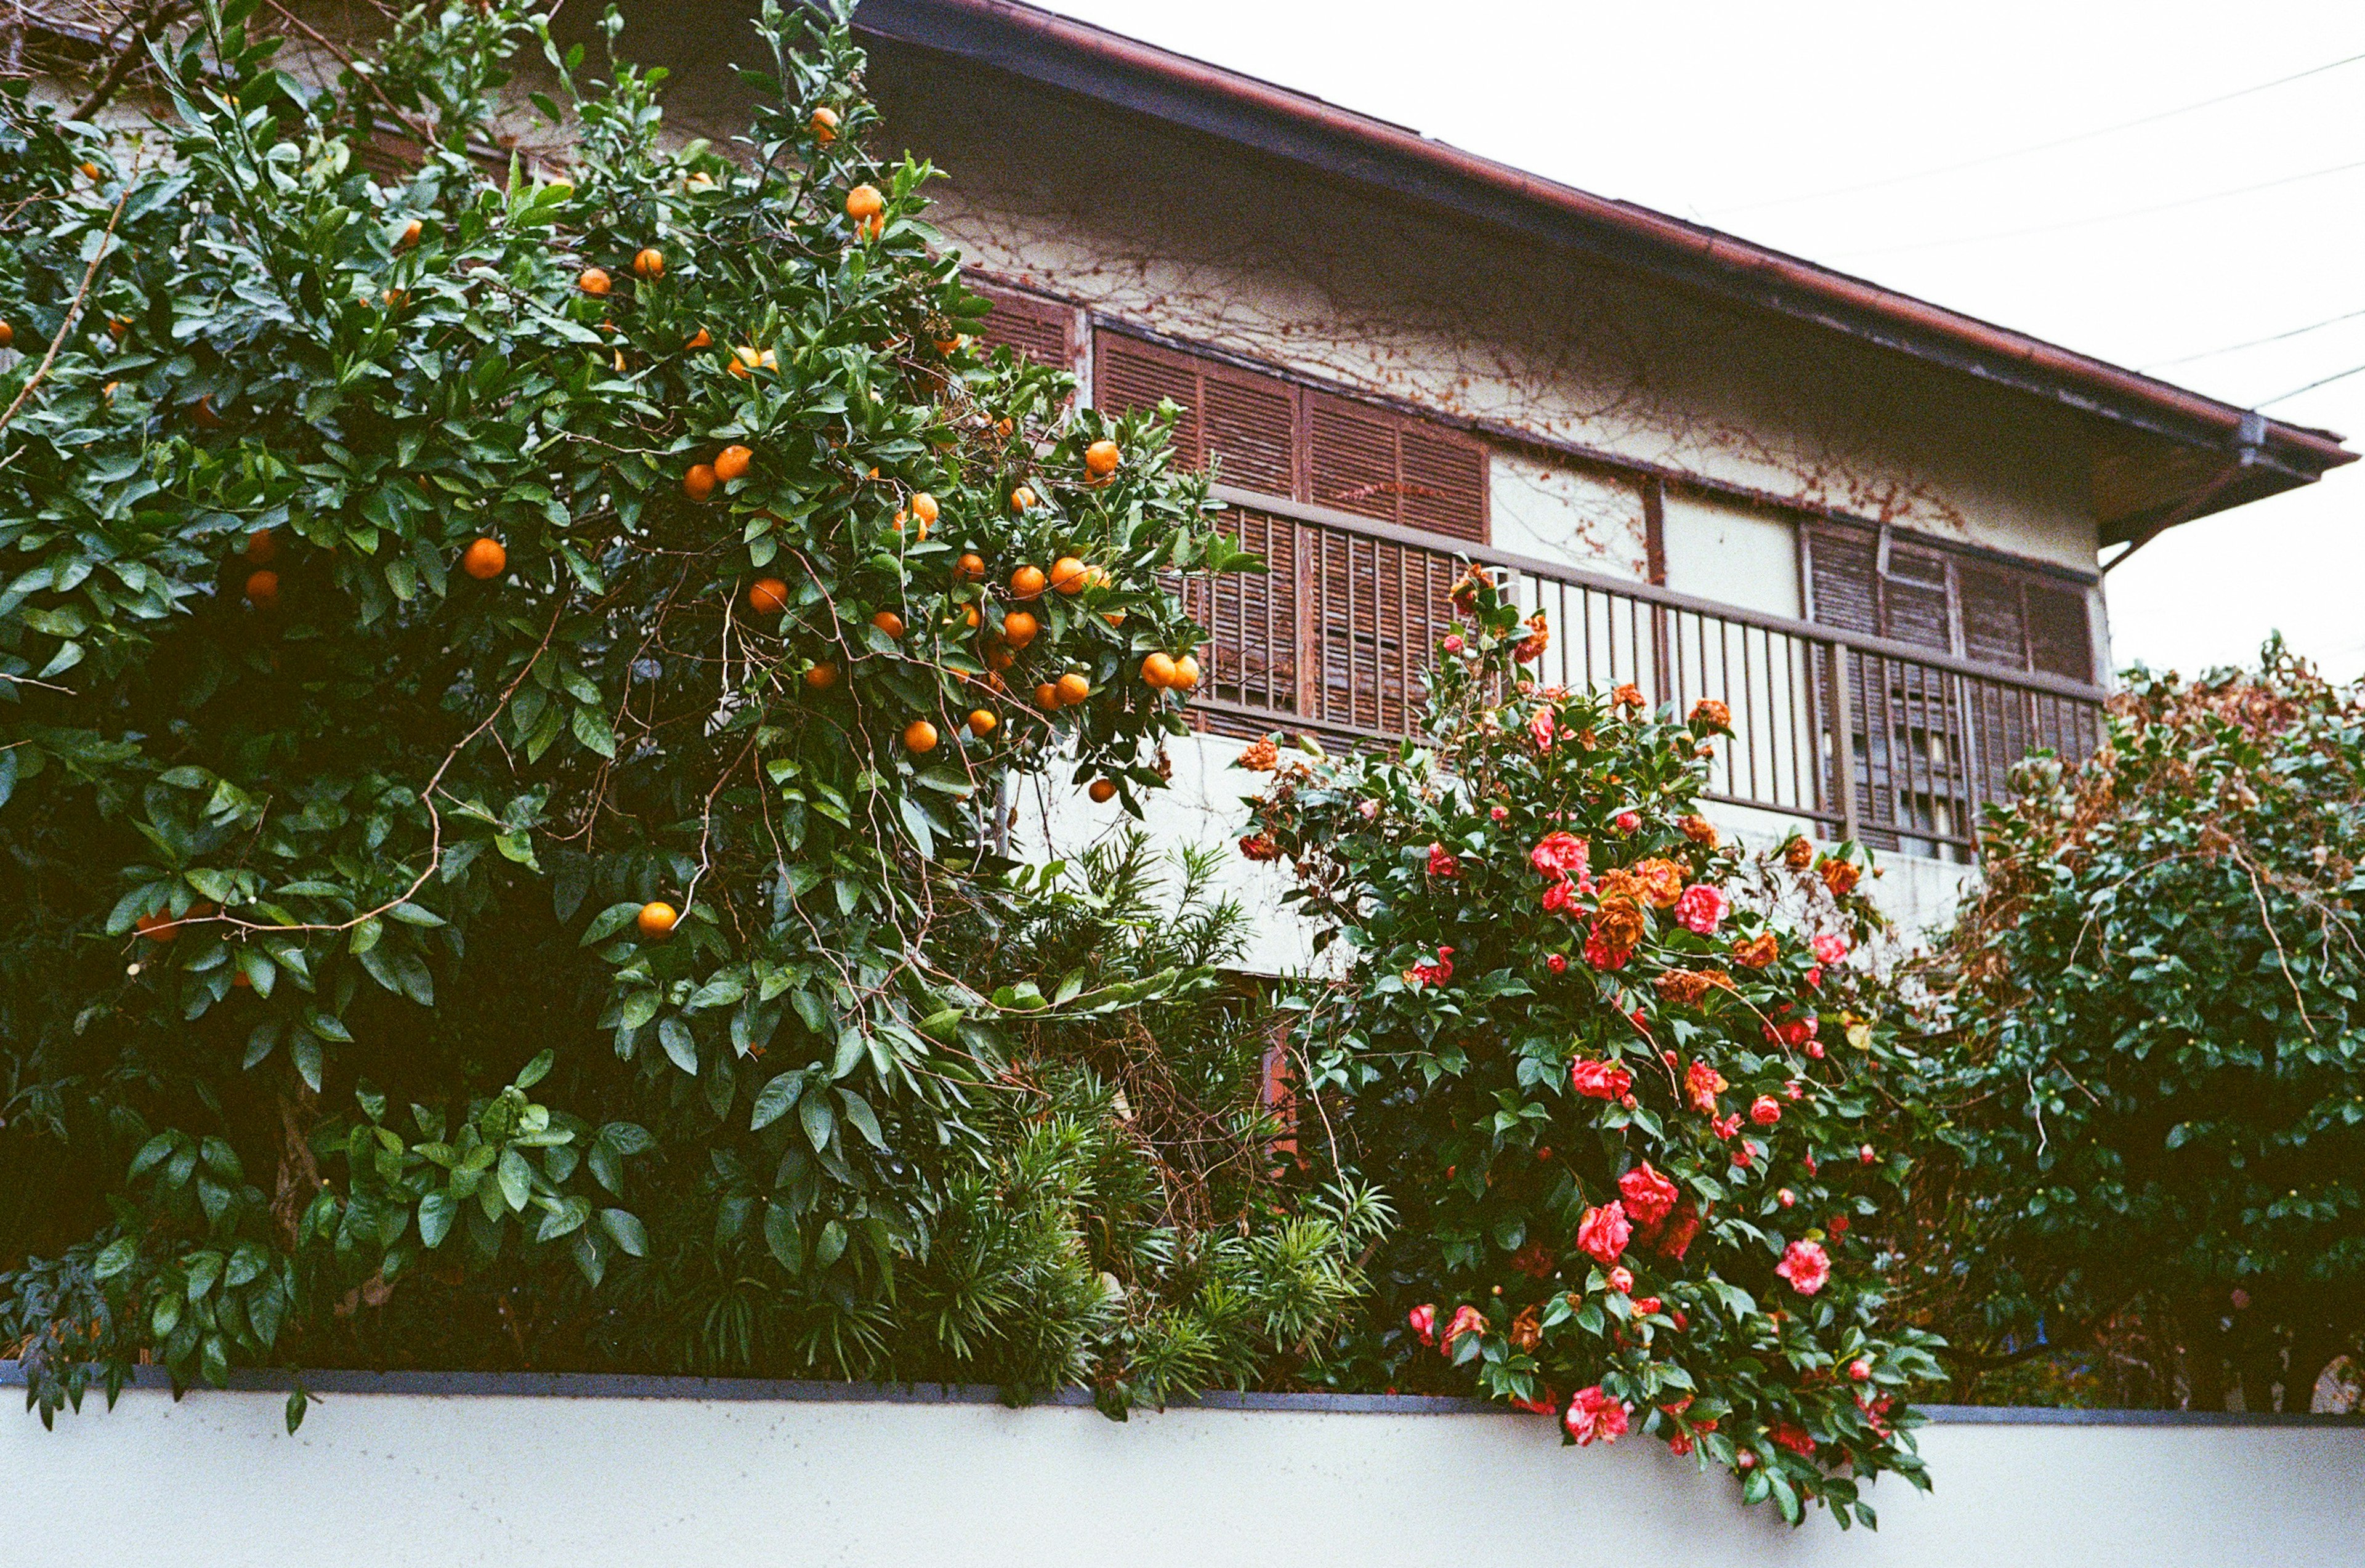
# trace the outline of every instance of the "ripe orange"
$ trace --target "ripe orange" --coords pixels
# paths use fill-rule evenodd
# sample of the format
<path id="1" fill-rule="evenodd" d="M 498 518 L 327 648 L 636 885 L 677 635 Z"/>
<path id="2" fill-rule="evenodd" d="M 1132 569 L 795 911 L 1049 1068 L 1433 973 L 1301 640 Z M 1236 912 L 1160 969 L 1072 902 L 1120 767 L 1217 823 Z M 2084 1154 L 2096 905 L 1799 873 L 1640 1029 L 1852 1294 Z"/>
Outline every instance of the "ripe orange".
<path id="1" fill-rule="evenodd" d="M 461 563 L 464 572 L 472 578 L 484 581 L 499 577 L 506 569 L 507 559 L 505 547 L 498 541 L 488 536 L 477 538 L 465 548 Z"/>
<path id="2" fill-rule="evenodd" d="M 633 257 L 633 269 L 637 277 L 652 281 L 662 278 L 666 269 L 666 261 L 663 253 L 654 247 L 641 249 Z"/>
<path id="3" fill-rule="evenodd" d="M 891 611 L 882 610 L 871 616 L 871 624 L 883 633 L 891 640 L 901 640 L 905 631 L 904 623 L 900 617 Z"/>
<path id="4" fill-rule="evenodd" d="M 700 464 L 692 465 L 687 472 L 684 480 L 684 490 L 690 500 L 702 503 L 712 496 L 717 482 L 716 471 L 711 465 Z"/>
<path id="5" fill-rule="evenodd" d="M 815 664 L 806 671 L 804 678 L 809 688 L 815 690 L 825 690 L 835 687 L 839 678 L 839 671 L 834 664 L 824 662 Z"/>
<path id="6" fill-rule="evenodd" d="M 977 582 L 982 580 L 985 573 L 985 564 L 981 556 L 973 553 L 964 553 L 957 561 L 954 575 L 956 582 Z"/>
<path id="7" fill-rule="evenodd" d="M 968 629 L 974 630 L 981 624 L 981 616 L 979 607 L 973 603 L 961 607 L 959 617 Z"/>
<path id="8" fill-rule="evenodd" d="M 938 733 L 933 723 L 925 720 L 915 720 L 902 732 L 902 742 L 907 749 L 916 754 L 925 754 L 934 751 L 939 743 Z"/>
<path id="9" fill-rule="evenodd" d="M 1008 668 L 1015 662 L 1016 653 L 1006 645 L 996 644 L 985 651 L 984 661 L 991 671 L 998 673 Z"/>
<path id="10" fill-rule="evenodd" d="M 407 222 L 395 242 L 395 248 L 399 249 L 407 248 L 418 242 L 423 233 L 423 225 L 420 219 L 413 218 Z"/>
<path id="11" fill-rule="evenodd" d="M 278 574 L 266 568 L 251 573 L 244 586 L 245 598 L 258 610 L 268 610 L 275 607 L 278 600 L 280 583 Z"/>
<path id="12" fill-rule="evenodd" d="M 1175 673 L 1172 683 L 1175 688 L 1186 690 L 1194 689 L 1200 678 L 1201 670 L 1195 657 L 1186 655 L 1174 662 Z"/>
<path id="13" fill-rule="evenodd" d="M 1027 564 L 1016 569 L 1010 579 L 1010 591 L 1014 597 L 1023 601 L 1038 599 L 1044 590 L 1047 580 L 1042 569 Z"/>
<path id="14" fill-rule="evenodd" d="M 179 923 L 163 911 L 137 917 L 134 927 L 140 935 L 159 944 L 170 942 L 177 937 Z"/>
<path id="15" fill-rule="evenodd" d="M 817 141 L 824 147 L 835 141 L 840 121 L 839 116 L 826 106 L 815 108 L 810 118 L 809 125 Z"/>
<path id="16" fill-rule="evenodd" d="M 701 326 L 694 335 L 686 341 L 684 346 L 685 350 L 694 350 L 711 346 L 712 340 L 710 332 Z"/>
<path id="17" fill-rule="evenodd" d="M 1059 688 L 1052 682 L 1042 682 L 1035 689 L 1036 705 L 1048 711 L 1056 711 L 1060 705 Z"/>
<path id="18" fill-rule="evenodd" d="M 1104 612 L 1103 618 L 1111 627 L 1121 626 L 1126 619 L 1126 612 L 1121 610 Z"/>
<path id="19" fill-rule="evenodd" d="M 971 711 L 968 719 L 969 727 L 974 735 L 982 738 L 992 734 L 998 724 L 998 720 L 995 714 L 986 709 L 979 709 Z"/>
<path id="20" fill-rule="evenodd" d="M 1070 672 L 1059 677 L 1057 684 L 1061 705 L 1072 706 L 1082 704 L 1091 696 L 1092 689 L 1088 678 L 1081 673 Z"/>
<path id="21" fill-rule="evenodd" d="M 1037 498 L 1033 490 L 1028 487 L 1022 485 L 1013 490 L 1010 499 L 1011 510 L 1021 513 L 1037 505 Z"/>
<path id="22" fill-rule="evenodd" d="M 1072 596 L 1082 592 L 1090 581 L 1089 569 L 1081 559 L 1071 556 L 1064 556 L 1056 561 L 1049 574 L 1049 585 L 1062 595 Z"/>
<path id="23" fill-rule="evenodd" d="M 6 349 L 13 345 L 14 330 L 11 324 L 4 320 L 0 320 L 0 349 Z"/>
<path id="24" fill-rule="evenodd" d="M 128 320 L 120 318 L 111 318 L 107 324 L 107 330 L 111 337 L 118 342 L 122 341 L 128 333 L 130 324 Z M 393 292 L 389 291 L 389 299 Z"/>
<path id="25" fill-rule="evenodd" d="M 217 430 L 222 428 L 225 422 L 212 406 L 210 393 L 200 397 L 191 410 L 194 422 L 203 429 Z"/>
<path id="26" fill-rule="evenodd" d="M 1115 441 L 1104 438 L 1090 443 L 1085 454 L 1085 464 L 1088 473 L 1097 478 L 1105 478 L 1119 466 L 1121 460 L 1120 449 Z"/>
<path id="27" fill-rule="evenodd" d="M 745 377 L 759 370 L 777 371 L 777 362 L 774 351 L 757 349 L 751 345 L 743 345 L 734 349 L 728 367 L 734 375 Z"/>
<path id="28" fill-rule="evenodd" d="M 95 182 L 102 177 L 97 166 L 93 162 L 84 161 L 78 166 L 80 171 L 87 178 Z"/>
<path id="29" fill-rule="evenodd" d="M 654 940 L 667 936 L 678 922 L 678 913 L 671 905 L 662 902 L 651 902 L 641 907 L 635 917 L 636 927 L 643 937 Z"/>
<path id="30" fill-rule="evenodd" d="M 880 215 L 883 211 L 884 196 L 874 185 L 865 183 L 851 188 L 845 200 L 845 209 L 848 217 L 861 222 Z"/>
<path id="31" fill-rule="evenodd" d="M 858 237 L 868 240 L 875 240 L 883 233 L 884 222 L 883 215 L 874 215 L 868 218 L 859 220 L 856 223 L 856 231 Z"/>
<path id="32" fill-rule="evenodd" d="M 1145 683 L 1154 688 L 1164 689 L 1173 685 L 1178 672 L 1177 663 L 1172 657 L 1161 652 L 1155 652 L 1146 657 L 1141 666 L 1140 675 Z"/>
<path id="33" fill-rule="evenodd" d="M 896 532 L 902 532 L 907 522 L 912 521 L 910 514 L 905 510 L 900 510 L 894 514 L 893 526 Z M 930 535 L 930 521 L 923 517 L 915 523 L 917 538 L 925 542 Z"/>
<path id="34" fill-rule="evenodd" d="M 258 529 L 250 532 L 244 544 L 242 554 L 252 566 L 262 566 L 270 565 L 278 555 L 278 548 L 274 532 L 269 529 Z"/>
<path id="35" fill-rule="evenodd" d="M 1020 610 L 1011 612 L 1003 618 L 1003 638 L 1013 649 L 1025 649 L 1039 633 L 1039 623 L 1034 616 L 1026 611 Z"/>
<path id="36" fill-rule="evenodd" d="M 1104 804 L 1115 797 L 1117 792 L 1117 785 L 1112 780 L 1104 778 L 1096 779 L 1090 785 L 1088 791 L 1090 799 L 1095 803 Z"/>
<path id="37" fill-rule="evenodd" d="M 610 275 L 605 270 L 598 267 L 589 267 L 582 271 L 578 277 L 578 286 L 582 292 L 594 297 L 605 297 L 610 294 L 612 286 Z"/>
<path id="38" fill-rule="evenodd" d="M 751 610 L 758 614 L 772 615 L 780 613 L 788 607 L 788 588 L 783 580 L 776 577 L 763 577 L 751 585 L 747 593 L 747 601 Z"/>
<path id="39" fill-rule="evenodd" d="M 940 515 L 939 504 L 930 492 L 920 491 L 914 493 L 911 498 L 910 509 L 912 514 L 919 520 L 924 528 L 936 522 Z"/>
<path id="40" fill-rule="evenodd" d="M 717 454 L 712 465 L 713 474 L 718 480 L 728 482 L 744 476 L 751 465 L 753 454 L 751 449 L 744 445 L 734 444 L 726 447 Z"/>

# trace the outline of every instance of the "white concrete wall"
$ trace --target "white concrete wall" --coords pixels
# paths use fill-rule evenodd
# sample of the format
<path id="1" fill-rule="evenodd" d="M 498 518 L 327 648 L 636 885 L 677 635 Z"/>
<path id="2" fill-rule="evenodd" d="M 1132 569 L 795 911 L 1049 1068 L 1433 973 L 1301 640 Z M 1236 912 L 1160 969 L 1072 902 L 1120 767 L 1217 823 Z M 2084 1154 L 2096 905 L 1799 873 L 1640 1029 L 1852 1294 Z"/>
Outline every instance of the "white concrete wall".
<path id="1" fill-rule="evenodd" d="M 1769 1508 L 1743 1509 L 1732 1484 L 1636 1437 L 1608 1449 L 1563 1450 L 1548 1419 L 1515 1417 L 1216 1409 L 1139 1415 L 1122 1426 L 1076 1406 L 1014 1411 L 992 1405 L 402 1394 L 324 1394 L 295 1438 L 283 1432 L 280 1394 L 129 1391 L 115 1411 L 61 1417 L 54 1433 L 14 1408 L 0 1416 L 0 1468 L 9 1497 L 3 1561 L 27 1568 L 319 1563 L 757 1568 L 798 1564 L 1162 1568 L 1172 1565 L 1508 1563 L 1723 1568 L 1743 1564 L 2197 1568 L 2329 1568 L 2365 1562 L 2365 1428 L 1945 1424 L 1921 1434 L 1937 1488 L 1927 1497 L 1889 1478 L 1872 1489 L 1882 1528 L 1841 1534 L 1823 1515 L 1793 1531 Z"/>

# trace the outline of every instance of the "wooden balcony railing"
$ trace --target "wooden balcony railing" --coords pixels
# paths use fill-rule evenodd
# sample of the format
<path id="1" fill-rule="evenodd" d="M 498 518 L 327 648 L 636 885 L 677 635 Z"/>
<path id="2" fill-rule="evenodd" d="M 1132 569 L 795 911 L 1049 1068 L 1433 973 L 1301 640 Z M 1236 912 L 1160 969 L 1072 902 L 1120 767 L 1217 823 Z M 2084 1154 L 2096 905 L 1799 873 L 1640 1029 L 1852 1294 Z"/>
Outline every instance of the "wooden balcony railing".
<path id="1" fill-rule="evenodd" d="M 1730 707 L 1734 733 L 1711 758 L 1708 799 L 1809 823 L 1821 833 L 1912 854 L 1967 860 L 1974 852 L 1981 806 L 2008 798 L 2010 767 L 2039 748 L 2082 761 L 2098 745 L 2102 689 L 2050 675 L 2019 672 L 1474 545 L 1447 545 L 1433 537 L 1332 510 L 1219 487 L 1225 531 L 1267 561 L 1269 572 L 1194 579 L 1183 586 L 1192 613 L 1213 632 L 1198 707 L 1210 727 L 1237 734 L 1295 728 L 1350 742 L 1399 739 L 1418 714 L 1423 670 L 1452 619 L 1446 595 L 1469 560 L 1504 572 L 1523 607 L 1546 612 L 1552 637 L 1535 678 L 1575 689 L 1633 683 L 1654 704 L 1719 699 Z"/>

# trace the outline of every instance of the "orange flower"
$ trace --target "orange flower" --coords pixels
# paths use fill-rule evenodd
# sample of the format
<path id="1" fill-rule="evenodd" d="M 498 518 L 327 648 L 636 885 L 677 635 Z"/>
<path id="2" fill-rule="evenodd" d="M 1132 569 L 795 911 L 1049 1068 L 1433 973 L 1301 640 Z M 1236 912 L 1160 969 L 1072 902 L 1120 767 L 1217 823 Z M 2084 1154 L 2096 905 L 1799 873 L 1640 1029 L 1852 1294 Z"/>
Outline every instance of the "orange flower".
<path id="1" fill-rule="evenodd" d="M 1612 696 L 1613 703 L 1619 707 L 1641 710 L 1645 706 L 1645 700 L 1637 686 L 1628 683 L 1615 687 Z"/>
<path id="2" fill-rule="evenodd" d="M 1714 731 L 1729 731 L 1731 727 L 1731 716 L 1728 705 L 1720 700 L 1704 698 L 1697 701 L 1689 715 L 1689 721 L 1694 725 Z"/>
<path id="3" fill-rule="evenodd" d="M 1718 831 L 1706 818 L 1697 815 L 1687 815 L 1678 820 L 1677 826 L 1687 838 L 1709 849 L 1714 849 L 1720 842 Z"/>
<path id="4" fill-rule="evenodd" d="M 1595 930 L 1606 946 L 1613 951 L 1630 949 L 1639 944 L 1649 929 L 1648 916 L 1642 906 L 1642 886 L 1631 871 L 1613 870 L 1604 873 L 1597 887 L 1598 915 Z"/>
<path id="5" fill-rule="evenodd" d="M 1732 952 L 1733 961 L 1750 969 L 1761 970 L 1774 963 L 1778 956 L 1778 942 L 1773 932 L 1767 931 L 1748 941 L 1736 946 Z"/>
<path id="6" fill-rule="evenodd" d="M 1659 995 L 1670 1003 L 1686 1006 L 1697 1005 L 1704 997 L 1711 983 L 1707 974 L 1679 969 L 1666 971 L 1658 977 L 1655 985 Z"/>
<path id="7" fill-rule="evenodd" d="M 1817 870 L 1829 891 L 1835 897 L 1844 896 L 1855 889 L 1860 877 L 1860 869 L 1854 862 L 1826 857 L 1818 864 Z"/>
<path id="8" fill-rule="evenodd" d="M 1814 853 L 1811 843 L 1803 836 L 1794 836 L 1786 843 L 1783 849 L 1783 859 L 1786 866 L 1794 870 L 1806 870 L 1813 860 Z"/>
<path id="9" fill-rule="evenodd" d="M 1672 907 L 1680 897 L 1687 879 L 1684 869 L 1673 862 L 1658 857 L 1642 860 L 1631 869 L 1646 901 L 1654 908 L 1664 909 Z"/>

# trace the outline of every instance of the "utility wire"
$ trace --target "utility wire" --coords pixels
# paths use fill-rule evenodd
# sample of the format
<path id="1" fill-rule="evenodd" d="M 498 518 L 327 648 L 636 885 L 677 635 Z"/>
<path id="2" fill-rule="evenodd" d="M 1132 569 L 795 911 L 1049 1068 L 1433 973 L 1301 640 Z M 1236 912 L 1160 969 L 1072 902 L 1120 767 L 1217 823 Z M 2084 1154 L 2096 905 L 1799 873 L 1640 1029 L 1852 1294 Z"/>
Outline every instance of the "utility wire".
<path id="1" fill-rule="evenodd" d="M 2365 159 L 2292 175 L 2156 204 L 2023 228 L 1939 239 L 1841 253 L 1842 260 L 1925 251 L 1959 245 L 2047 234 L 2178 209 L 2281 187 L 2365 168 Z"/>
<path id="2" fill-rule="evenodd" d="M 2187 364 L 2297 337 L 2345 321 L 2365 316 L 2365 308 L 2297 328 L 2266 336 L 2135 367 L 2144 373 Z"/>
<path id="3" fill-rule="evenodd" d="M 2311 382 L 2291 390 L 2259 401 L 2250 406 L 2253 410 L 2286 400 L 2299 395 L 2365 372 L 2365 364 L 2359 364 Z"/>
<path id="4" fill-rule="evenodd" d="M 2016 159 L 2156 123 L 2275 88 L 2364 61 L 2362 52 L 2238 90 L 2135 118 L 2058 138 L 1950 163 L 1847 185 L 1787 196 L 1717 209 L 1717 216 L 1732 215 L 1877 189 Z"/>

